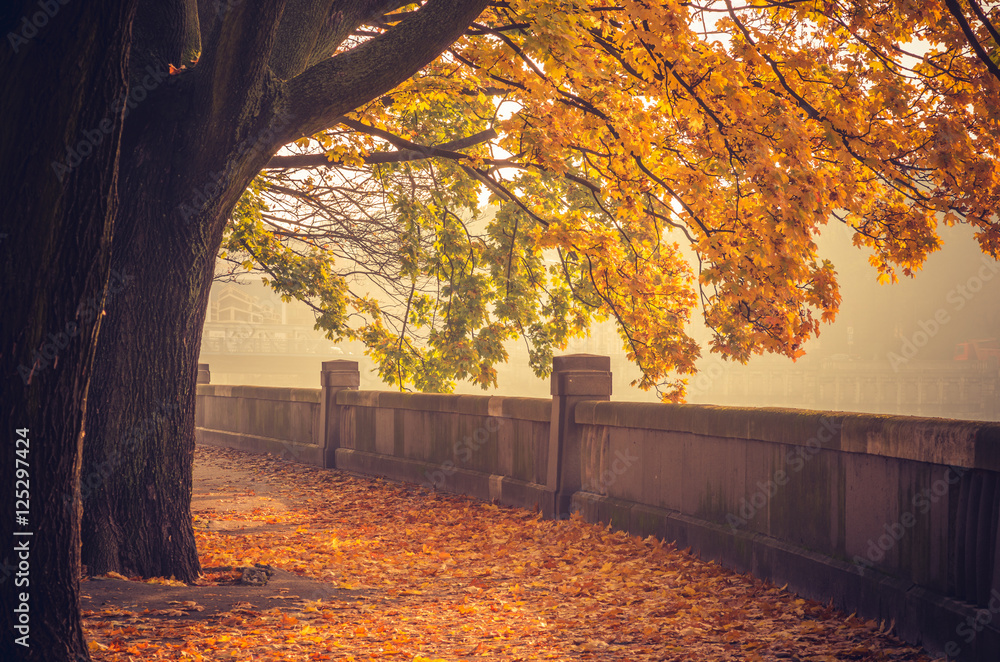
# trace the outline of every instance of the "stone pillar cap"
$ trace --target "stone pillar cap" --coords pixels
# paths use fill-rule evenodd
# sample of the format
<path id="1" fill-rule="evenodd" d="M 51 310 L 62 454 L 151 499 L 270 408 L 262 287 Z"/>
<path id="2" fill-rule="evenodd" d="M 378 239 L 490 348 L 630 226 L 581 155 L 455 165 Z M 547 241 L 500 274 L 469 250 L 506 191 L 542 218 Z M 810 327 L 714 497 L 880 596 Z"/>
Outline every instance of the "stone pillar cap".
<path id="1" fill-rule="evenodd" d="M 596 371 L 607 372 L 611 370 L 610 360 L 610 356 L 606 356 L 582 353 L 557 356 L 553 357 L 553 372 L 580 371 Z"/>
<path id="2" fill-rule="evenodd" d="M 327 372 L 342 372 L 359 371 L 359 365 L 358 361 L 342 359 L 336 359 L 322 362 L 322 371 Z"/>

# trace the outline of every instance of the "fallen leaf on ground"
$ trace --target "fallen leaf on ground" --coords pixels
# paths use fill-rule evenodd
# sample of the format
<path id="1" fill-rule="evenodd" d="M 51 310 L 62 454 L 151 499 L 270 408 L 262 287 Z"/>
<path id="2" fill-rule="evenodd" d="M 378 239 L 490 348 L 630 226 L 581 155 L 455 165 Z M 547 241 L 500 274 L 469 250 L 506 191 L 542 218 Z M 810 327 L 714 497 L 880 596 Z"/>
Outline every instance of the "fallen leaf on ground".
<path id="1" fill-rule="evenodd" d="M 199 613 L 200 601 L 176 601 L 177 608 L 135 614 L 124 610 L 88 610 L 83 616 L 95 662 L 182 660 L 539 660 L 854 660 L 886 662 L 929 662 L 929 658 L 883 631 L 889 626 L 863 620 L 697 558 L 653 538 L 641 539 L 578 519 L 541 521 L 534 512 L 497 506 L 422 488 L 289 463 L 269 456 L 198 447 L 195 462 L 229 472 L 247 472 L 258 498 L 288 504 L 285 510 L 263 507 L 231 512 L 199 511 L 194 516 L 248 525 L 244 530 L 195 529 L 202 567 L 220 569 L 204 576 L 204 592 L 246 589 L 232 584 L 235 568 L 266 564 L 310 581 L 326 593 L 268 596 L 288 599 L 280 608 L 260 609 L 241 599 L 222 613 Z M 222 491 L 227 495 L 249 494 L 236 480 Z"/>

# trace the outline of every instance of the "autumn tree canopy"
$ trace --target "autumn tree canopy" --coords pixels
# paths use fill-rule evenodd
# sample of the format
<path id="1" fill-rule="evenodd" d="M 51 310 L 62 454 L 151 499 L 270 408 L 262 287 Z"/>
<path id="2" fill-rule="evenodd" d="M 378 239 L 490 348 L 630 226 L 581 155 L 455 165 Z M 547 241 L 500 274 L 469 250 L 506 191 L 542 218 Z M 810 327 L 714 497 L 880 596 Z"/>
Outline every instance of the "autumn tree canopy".
<path id="1" fill-rule="evenodd" d="M 429 389 L 448 388 L 455 378 L 491 385 L 508 339 L 521 338 L 530 346 L 533 368 L 543 375 L 553 350 L 596 318 L 614 318 L 629 356 L 643 371 L 641 387 L 659 386 L 666 398 L 683 398 L 683 375 L 692 372 L 700 350 L 685 328 L 699 310 L 714 334 L 710 350 L 740 361 L 762 351 L 800 357 L 803 343 L 836 315 L 840 299 L 834 265 L 817 252 L 816 236 L 830 223 L 845 223 L 883 281 L 912 275 L 939 245 L 938 224 L 970 224 L 984 252 L 997 257 L 997 147 L 1000 88 L 995 7 L 984 9 L 976 0 L 847 2 L 623 2 L 616 6 L 584 1 L 521 0 L 494 4 L 446 54 L 401 86 L 269 161 L 267 175 L 247 192 L 229 229 L 225 256 L 263 271 L 277 291 L 311 302 L 331 336 L 363 339 L 386 381 Z M 681 249 L 698 256 L 691 265 Z"/>

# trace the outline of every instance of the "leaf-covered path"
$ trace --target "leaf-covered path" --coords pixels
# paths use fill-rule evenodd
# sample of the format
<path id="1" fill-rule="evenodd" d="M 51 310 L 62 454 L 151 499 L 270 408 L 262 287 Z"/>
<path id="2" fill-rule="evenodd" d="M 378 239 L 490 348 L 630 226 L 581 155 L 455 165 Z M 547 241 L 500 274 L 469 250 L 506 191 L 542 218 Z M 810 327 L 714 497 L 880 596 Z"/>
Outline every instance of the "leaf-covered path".
<path id="1" fill-rule="evenodd" d="M 84 610 L 94 660 L 537 660 L 762 660 L 801 661 L 868 660 L 925 661 L 929 658 L 882 632 L 876 623 L 848 616 L 752 578 L 736 574 L 651 539 L 643 540 L 578 520 L 547 521 L 528 511 L 499 507 L 424 489 L 283 462 L 271 457 L 200 447 L 196 456 L 195 525 L 203 567 L 208 569 L 266 564 L 316 582 L 301 583 L 296 593 L 275 587 L 265 609 L 251 602 L 206 610 L 196 600 L 175 600 L 173 609 L 125 608 L 107 603 Z M 225 584 L 232 572 L 207 572 L 207 584 Z"/>

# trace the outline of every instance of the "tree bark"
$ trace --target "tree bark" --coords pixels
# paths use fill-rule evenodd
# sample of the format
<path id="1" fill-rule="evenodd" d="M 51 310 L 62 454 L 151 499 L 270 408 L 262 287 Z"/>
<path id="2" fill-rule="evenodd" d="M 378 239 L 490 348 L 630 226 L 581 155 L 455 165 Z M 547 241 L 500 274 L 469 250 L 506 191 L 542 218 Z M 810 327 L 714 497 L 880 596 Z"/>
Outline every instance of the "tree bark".
<path id="1" fill-rule="evenodd" d="M 172 576 L 183 581 L 194 581 L 200 572 L 190 513 L 194 435 L 195 384 L 202 326 L 217 252 L 226 217 L 216 209 L 190 216 L 177 211 L 202 199 L 224 165 L 177 169 L 152 166 L 159 154 L 183 153 L 194 147 L 182 121 L 160 121 L 129 128 L 124 139 L 119 190 L 121 198 L 113 251 L 112 282 L 91 385 L 92 401 L 81 486 L 84 508 L 83 531 L 83 560 L 90 575 L 115 571 L 130 576 Z M 238 198 L 247 181 L 238 180 L 223 185 L 232 190 L 226 200 Z"/>
<path id="2" fill-rule="evenodd" d="M 200 572 L 190 516 L 197 361 L 209 291 L 225 224 L 246 186 L 282 145 L 318 128 L 333 126 L 341 115 L 397 86 L 450 45 L 486 4 L 486 0 L 432 0 L 412 19 L 346 54 L 328 57 L 289 81 L 280 81 L 268 66 L 283 19 L 281 3 L 233 3 L 220 25 L 201 35 L 204 50 L 196 67 L 162 82 L 128 116 L 123 137 L 119 207 L 113 249 L 116 290 L 109 298 L 92 379 L 92 404 L 81 483 L 84 502 L 83 559 L 90 574 L 117 571 L 127 575 L 168 576 L 191 582 Z M 335 1 L 322 14 L 363 20 L 364 9 L 381 3 Z M 159 76 L 168 63 L 154 59 L 133 66 L 133 82 L 144 72 Z M 202 30 L 216 19 L 202 15 Z M 330 30 L 349 32 L 337 23 Z"/>
<path id="3" fill-rule="evenodd" d="M 0 564 L 0 659 L 53 662 L 89 660 L 79 614 L 80 541 L 78 483 L 90 375 L 110 261 L 121 116 L 115 111 L 126 89 L 125 74 L 134 1 L 58 4 L 51 17 L 32 0 L 8 4 L 0 18 L 0 33 L 6 36 L 0 56 L 0 156 L 0 190 L 5 191 L 5 207 L 0 227 L 0 296 L 5 320 L 0 325 L 0 417 L 5 457 L 0 460 L 0 488 L 6 492 L 0 517 Z"/>

